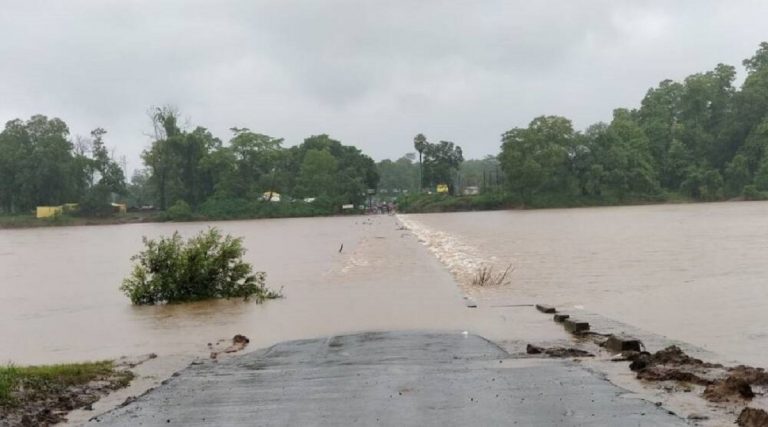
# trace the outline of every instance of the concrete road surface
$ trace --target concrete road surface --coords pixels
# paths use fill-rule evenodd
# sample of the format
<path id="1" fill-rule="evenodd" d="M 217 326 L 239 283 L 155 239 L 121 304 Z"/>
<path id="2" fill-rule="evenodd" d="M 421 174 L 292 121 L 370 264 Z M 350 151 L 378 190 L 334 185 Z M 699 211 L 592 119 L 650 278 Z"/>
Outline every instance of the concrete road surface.
<path id="1" fill-rule="evenodd" d="M 310 425 L 463 426 L 514 425 L 529 426 L 681 426 L 686 422 L 649 402 L 623 396 L 623 391 L 573 361 L 548 359 L 514 358 L 496 345 L 478 336 L 461 333 L 395 332 L 373 332 L 319 339 L 292 341 L 216 363 L 211 361 L 189 367 L 160 387 L 140 397 L 134 402 L 92 420 L 90 424 L 116 426 L 203 426 L 306 426 Z"/>

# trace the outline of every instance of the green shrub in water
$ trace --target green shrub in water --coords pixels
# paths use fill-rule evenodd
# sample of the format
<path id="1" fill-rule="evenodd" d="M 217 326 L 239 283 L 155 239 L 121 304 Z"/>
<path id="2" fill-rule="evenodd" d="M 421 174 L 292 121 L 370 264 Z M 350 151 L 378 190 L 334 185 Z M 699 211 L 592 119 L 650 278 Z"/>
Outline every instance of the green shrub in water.
<path id="1" fill-rule="evenodd" d="M 245 250 L 242 245 L 242 238 L 234 238 L 229 235 L 224 236 L 215 228 L 211 228 L 184 242 L 177 231 L 170 238 L 162 237 L 157 240 L 143 238 L 145 249 L 131 259 L 135 262 L 131 275 L 124 280 L 120 289 L 137 305 L 180 302 L 219 298 L 241 297 L 245 299 L 253 298 L 258 302 L 268 299 L 281 297 L 279 293 L 265 287 L 265 272 L 252 272 L 252 266 L 242 260 Z"/>

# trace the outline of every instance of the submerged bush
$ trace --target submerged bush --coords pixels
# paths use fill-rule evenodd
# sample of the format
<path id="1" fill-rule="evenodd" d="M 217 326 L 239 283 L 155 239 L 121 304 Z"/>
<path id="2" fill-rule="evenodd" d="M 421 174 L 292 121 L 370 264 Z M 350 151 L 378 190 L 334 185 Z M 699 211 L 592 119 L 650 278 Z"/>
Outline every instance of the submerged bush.
<path id="1" fill-rule="evenodd" d="M 135 262 L 132 273 L 124 281 L 120 289 L 137 305 L 191 301 L 215 298 L 241 297 L 245 299 L 253 298 L 259 302 L 268 299 L 280 297 L 279 293 L 268 289 L 265 285 L 266 274 L 262 272 L 253 272 L 251 265 L 242 260 L 245 250 L 242 245 L 242 238 L 234 238 L 229 235 L 224 236 L 215 228 L 211 228 L 184 242 L 177 231 L 170 238 L 162 237 L 157 240 L 143 238 L 145 249 L 130 259 Z"/>

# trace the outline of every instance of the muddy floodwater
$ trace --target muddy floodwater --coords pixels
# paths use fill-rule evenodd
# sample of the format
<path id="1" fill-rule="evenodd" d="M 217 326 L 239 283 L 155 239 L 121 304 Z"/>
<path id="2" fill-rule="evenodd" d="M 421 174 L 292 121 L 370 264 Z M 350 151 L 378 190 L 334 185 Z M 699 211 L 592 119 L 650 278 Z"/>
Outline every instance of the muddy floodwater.
<path id="1" fill-rule="evenodd" d="M 437 329 L 468 330 L 492 339 L 555 340 L 565 337 L 546 317 L 514 309 L 514 305 L 542 302 L 598 313 L 655 333 L 686 341 L 739 361 L 766 366 L 768 358 L 768 202 L 710 204 L 390 216 L 265 220 L 210 223 L 177 223 L 0 230 L 0 361 L 26 364 L 99 359 L 153 352 L 160 354 L 205 353 L 207 343 L 242 333 L 250 337 L 252 350 L 285 340 L 367 330 Z M 130 269 L 130 257 L 142 248 L 142 236 L 154 237 L 178 230 L 186 237 L 211 225 L 245 239 L 247 258 L 257 270 L 267 271 L 269 287 L 282 288 L 286 298 L 259 305 L 251 302 L 223 301 L 135 308 L 117 288 Z M 502 268 L 512 265 L 508 286 L 478 290 L 466 286 L 477 267 L 486 264 Z M 480 310 L 466 309 L 463 298 L 467 293 L 479 302 Z"/>
<path id="2" fill-rule="evenodd" d="M 541 301 L 600 314 L 657 334 L 691 343 L 731 359 L 760 366 L 768 366 L 768 202 L 734 202 L 728 203 L 465 213 L 404 216 L 403 220 L 433 253 L 443 261 L 463 283 L 467 283 L 479 265 L 493 265 L 498 271 L 512 265 L 508 286 L 491 289 L 467 289 L 481 304 L 530 303 Z"/>
<path id="3" fill-rule="evenodd" d="M 250 350 L 286 340 L 319 337 L 339 333 L 372 330 L 445 329 L 476 332 L 499 339 L 514 331 L 516 322 L 507 322 L 504 313 L 467 310 L 461 291 L 446 268 L 410 233 L 401 229 L 396 217 L 384 215 L 372 217 L 351 217 L 239 221 L 212 223 L 166 223 L 11 230 L 0 230 L 0 362 L 30 364 L 101 359 L 154 352 L 162 356 L 181 354 L 208 355 L 208 344 L 242 333 L 251 339 Z M 130 257 L 142 248 L 142 236 L 153 237 L 179 232 L 186 237 L 210 226 L 216 226 L 227 233 L 243 237 L 248 251 L 245 258 L 258 270 L 267 272 L 268 286 L 283 290 L 285 298 L 260 304 L 238 300 L 227 300 L 171 305 L 136 307 L 117 289 L 131 268 Z M 519 339 L 547 332 L 517 327 Z M 532 322 L 552 323 L 531 313 Z"/>

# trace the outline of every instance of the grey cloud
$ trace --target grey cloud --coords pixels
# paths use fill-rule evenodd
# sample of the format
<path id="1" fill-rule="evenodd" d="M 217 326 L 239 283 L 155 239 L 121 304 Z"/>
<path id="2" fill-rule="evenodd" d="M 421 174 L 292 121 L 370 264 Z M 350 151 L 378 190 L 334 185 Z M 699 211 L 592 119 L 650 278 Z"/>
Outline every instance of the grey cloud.
<path id="1" fill-rule="evenodd" d="M 646 90 L 665 78 L 680 79 L 723 62 L 738 66 L 767 36 L 763 30 L 768 4 L 758 1 L 566 1 L 363 1 L 359 0 L 189 1 L 18 1 L 5 4 L 0 19 L 0 121 L 41 113 L 63 117 L 75 133 L 84 134 L 97 125 L 109 129 L 108 139 L 136 168 L 150 128 L 145 112 L 150 105 L 176 104 L 192 124 L 209 127 L 218 137 L 227 138 L 230 126 L 244 126 L 297 143 L 307 135 L 325 132 L 364 149 L 375 158 L 396 157 L 412 149 L 411 136 L 420 131 L 432 139 L 450 139 L 463 146 L 468 157 L 497 153 L 500 133 L 542 114 L 559 114 L 572 118 L 578 128 L 609 118 L 614 107 L 636 107 Z"/>

